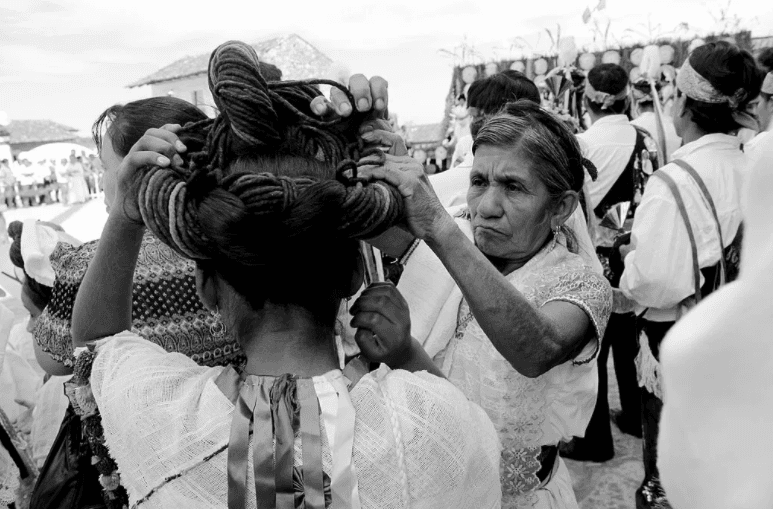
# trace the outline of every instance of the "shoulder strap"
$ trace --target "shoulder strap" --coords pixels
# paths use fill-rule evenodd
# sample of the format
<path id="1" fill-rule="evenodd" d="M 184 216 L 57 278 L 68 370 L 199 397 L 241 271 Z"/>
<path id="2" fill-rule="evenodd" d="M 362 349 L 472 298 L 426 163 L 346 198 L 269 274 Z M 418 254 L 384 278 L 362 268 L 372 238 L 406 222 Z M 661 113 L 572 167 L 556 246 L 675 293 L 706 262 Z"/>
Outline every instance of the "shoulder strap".
<path id="1" fill-rule="evenodd" d="M 680 159 L 672 161 L 686 171 L 694 180 L 700 189 L 710 208 L 714 218 L 720 244 L 720 266 L 721 272 L 719 284 L 723 284 L 725 280 L 726 270 L 726 266 L 724 256 L 725 245 L 722 234 L 721 227 L 714 202 L 703 180 L 694 168 L 685 161 Z"/>
<path id="2" fill-rule="evenodd" d="M 357 356 L 348 362 L 343 369 L 343 374 L 349 382 L 348 387 L 349 391 L 351 391 L 364 375 L 370 371 L 368 364 L 363 359 L 361 356 Z"/>
<path id="3" fill-rule="evenodd" d="M 692 227 L 690 223 L 686 208 L 683 199 L 676 183 L 671 176 L 664 171 L 658 171 L 652 174 L 661 179 L 670 189 L 674 197 L 681 216 L 686 227 L 691 247 L 693 263 L 693 270 L 695 290 L 695 297 L 697 303 L 701 300 L 700 269 L 698 259 L 697 245 Z"/>

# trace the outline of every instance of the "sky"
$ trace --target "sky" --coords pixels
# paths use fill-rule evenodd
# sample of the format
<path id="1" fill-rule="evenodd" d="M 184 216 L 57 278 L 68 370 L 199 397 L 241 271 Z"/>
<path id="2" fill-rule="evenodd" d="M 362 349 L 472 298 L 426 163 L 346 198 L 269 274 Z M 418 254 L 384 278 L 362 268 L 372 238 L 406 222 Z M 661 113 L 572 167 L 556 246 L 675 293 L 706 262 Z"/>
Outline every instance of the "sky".
<path id="1" fill-rule="evenodd" d="M 545 29 L 573 36 L 580 46 L 593 47 L 592 27 L 596 21 L 603 27 L 609 22 L 614 39 L 626 43 L 657 35 L 702 35 L 740 22 L 740 27 L 752 30 L 753 35 L 773 35 L 773 2 L 756 0 L 606 0 L 606 8 L 595 12 L 589 25 L 582 22 L 583 10 L 596 8 L 598 0 L 554 0 L 550 1 L 506 0 L 330 0 L 314 1 L 218 0 L 210 4 L 188 1 L 135 0 L 120 2 L 100 0 L 1 0 L 0 5 L 0 111 L 12 119 L 50 119 L 87 132 L 94 119 L 109 105 L 146 97 L 150 88 L 128 89 L 127 85 L 184 56 L 208 53 L 226 39 L 240 39 L 251 43 L 279 35 L 297 33 L 350 72 L 384 76 L 389 81 L 390 110 L 397 113 L 401 122 L 428 123 L 441 121 L 454 63 L 458 63 L 462 46 L 474 49 L 480 62 L 518 55 L 518 51 L 548 52 L 551 40 Z M 720 21 L 722 8 L 728 11 L 724 21 Z M 689 26 L 676 29 L 682 21 Z"/>

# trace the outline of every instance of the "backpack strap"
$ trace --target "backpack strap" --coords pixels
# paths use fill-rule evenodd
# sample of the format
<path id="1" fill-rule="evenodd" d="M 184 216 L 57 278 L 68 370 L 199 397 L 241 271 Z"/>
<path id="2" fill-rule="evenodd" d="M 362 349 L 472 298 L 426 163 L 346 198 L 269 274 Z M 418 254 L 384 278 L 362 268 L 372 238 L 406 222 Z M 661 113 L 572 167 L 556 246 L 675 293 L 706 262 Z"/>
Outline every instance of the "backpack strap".
<path id="1" fill-rule="evenodd" d="M 704 181 L 693 167 L 683 160 L 677 159 L 672 162 L 685 170 L 689 174 L 699 187 L 713 215 L 717 231 L 720 244 L 720 274 L 719 285 L 724 284 L 726 277 L 726 264 L 724 256 L 725 245 L 718 216 L 714 202 Z"/>
<path id="2" fill-rule="evenodd" d="M 692 252 L 695 297 L 696 303 L 701 301 L 700 268 L 698 258 L 697 244 L 695 238 L 694 232 L 691 225 L 683 199 L 676 183 L 670 175 L 663 171 L 658 171 L 653 173 L 653 177 L 658 177 L 667 185 L 674 197 L 679 211 L 687 230 Z"/>

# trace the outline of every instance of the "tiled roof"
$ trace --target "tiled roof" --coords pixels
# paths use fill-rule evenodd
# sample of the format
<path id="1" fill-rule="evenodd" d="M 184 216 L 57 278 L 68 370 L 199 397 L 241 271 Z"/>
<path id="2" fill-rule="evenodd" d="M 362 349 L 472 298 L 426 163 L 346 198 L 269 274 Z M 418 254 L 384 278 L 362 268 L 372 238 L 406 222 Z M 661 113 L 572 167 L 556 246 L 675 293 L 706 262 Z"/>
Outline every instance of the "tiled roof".
<path id="1" fill-rule="evenodd" d="M 769 36 L 767 37 L 758 37 L 752 38 L 752 47 L 755 51 L 759 51 L 766 48 L 773 47 L 773 36 Z"/>
<path id="2" fill-rule="evenodd" d="M 407 127 L 407 142 L 410 144 L 429 143 L 442 141 L 443 137 L 442 124 L 440 123 L 431 124 L 413 125 Z"/>
<path id="3" fill-rule="evenodd" d="M 12 120 L 6 128 L 10 135 L 10 144 L 46 142 L 51 142 L 68 141 L 77 137 L 77 129 L 48 120 Z"/>
<path id="4" fill-rule="evenodd" d="M 281 69 L 283 80 L 305 79 L 316 77 L 326 77 L 331 67 L 332 60 L 298 35 L 292 34 L 257 43 L 252 45 L 261 60 L 272 64 Z M 185 57 L 130 85 L 130 88 L 203 74 L 207 72 L 210 53 Z"/>

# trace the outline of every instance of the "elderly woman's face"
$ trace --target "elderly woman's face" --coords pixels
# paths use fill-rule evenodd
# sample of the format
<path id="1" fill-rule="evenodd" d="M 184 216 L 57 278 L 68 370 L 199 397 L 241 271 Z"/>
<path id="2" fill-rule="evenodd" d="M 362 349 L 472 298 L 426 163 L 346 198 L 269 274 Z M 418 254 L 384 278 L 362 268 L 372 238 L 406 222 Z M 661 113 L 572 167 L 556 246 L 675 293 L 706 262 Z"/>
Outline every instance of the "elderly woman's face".
<path id="1" fill-rule="evenodd" d="M 467 198 L 476 245 L 487 256 L 514 262 L 525 262 L 538 252 L 547 240 L 551 226 L 550 198 L 547 189 L 537 176 L 530 161 L 517 149 L 488 146 L 481 146 L 476 150 Z"/>

